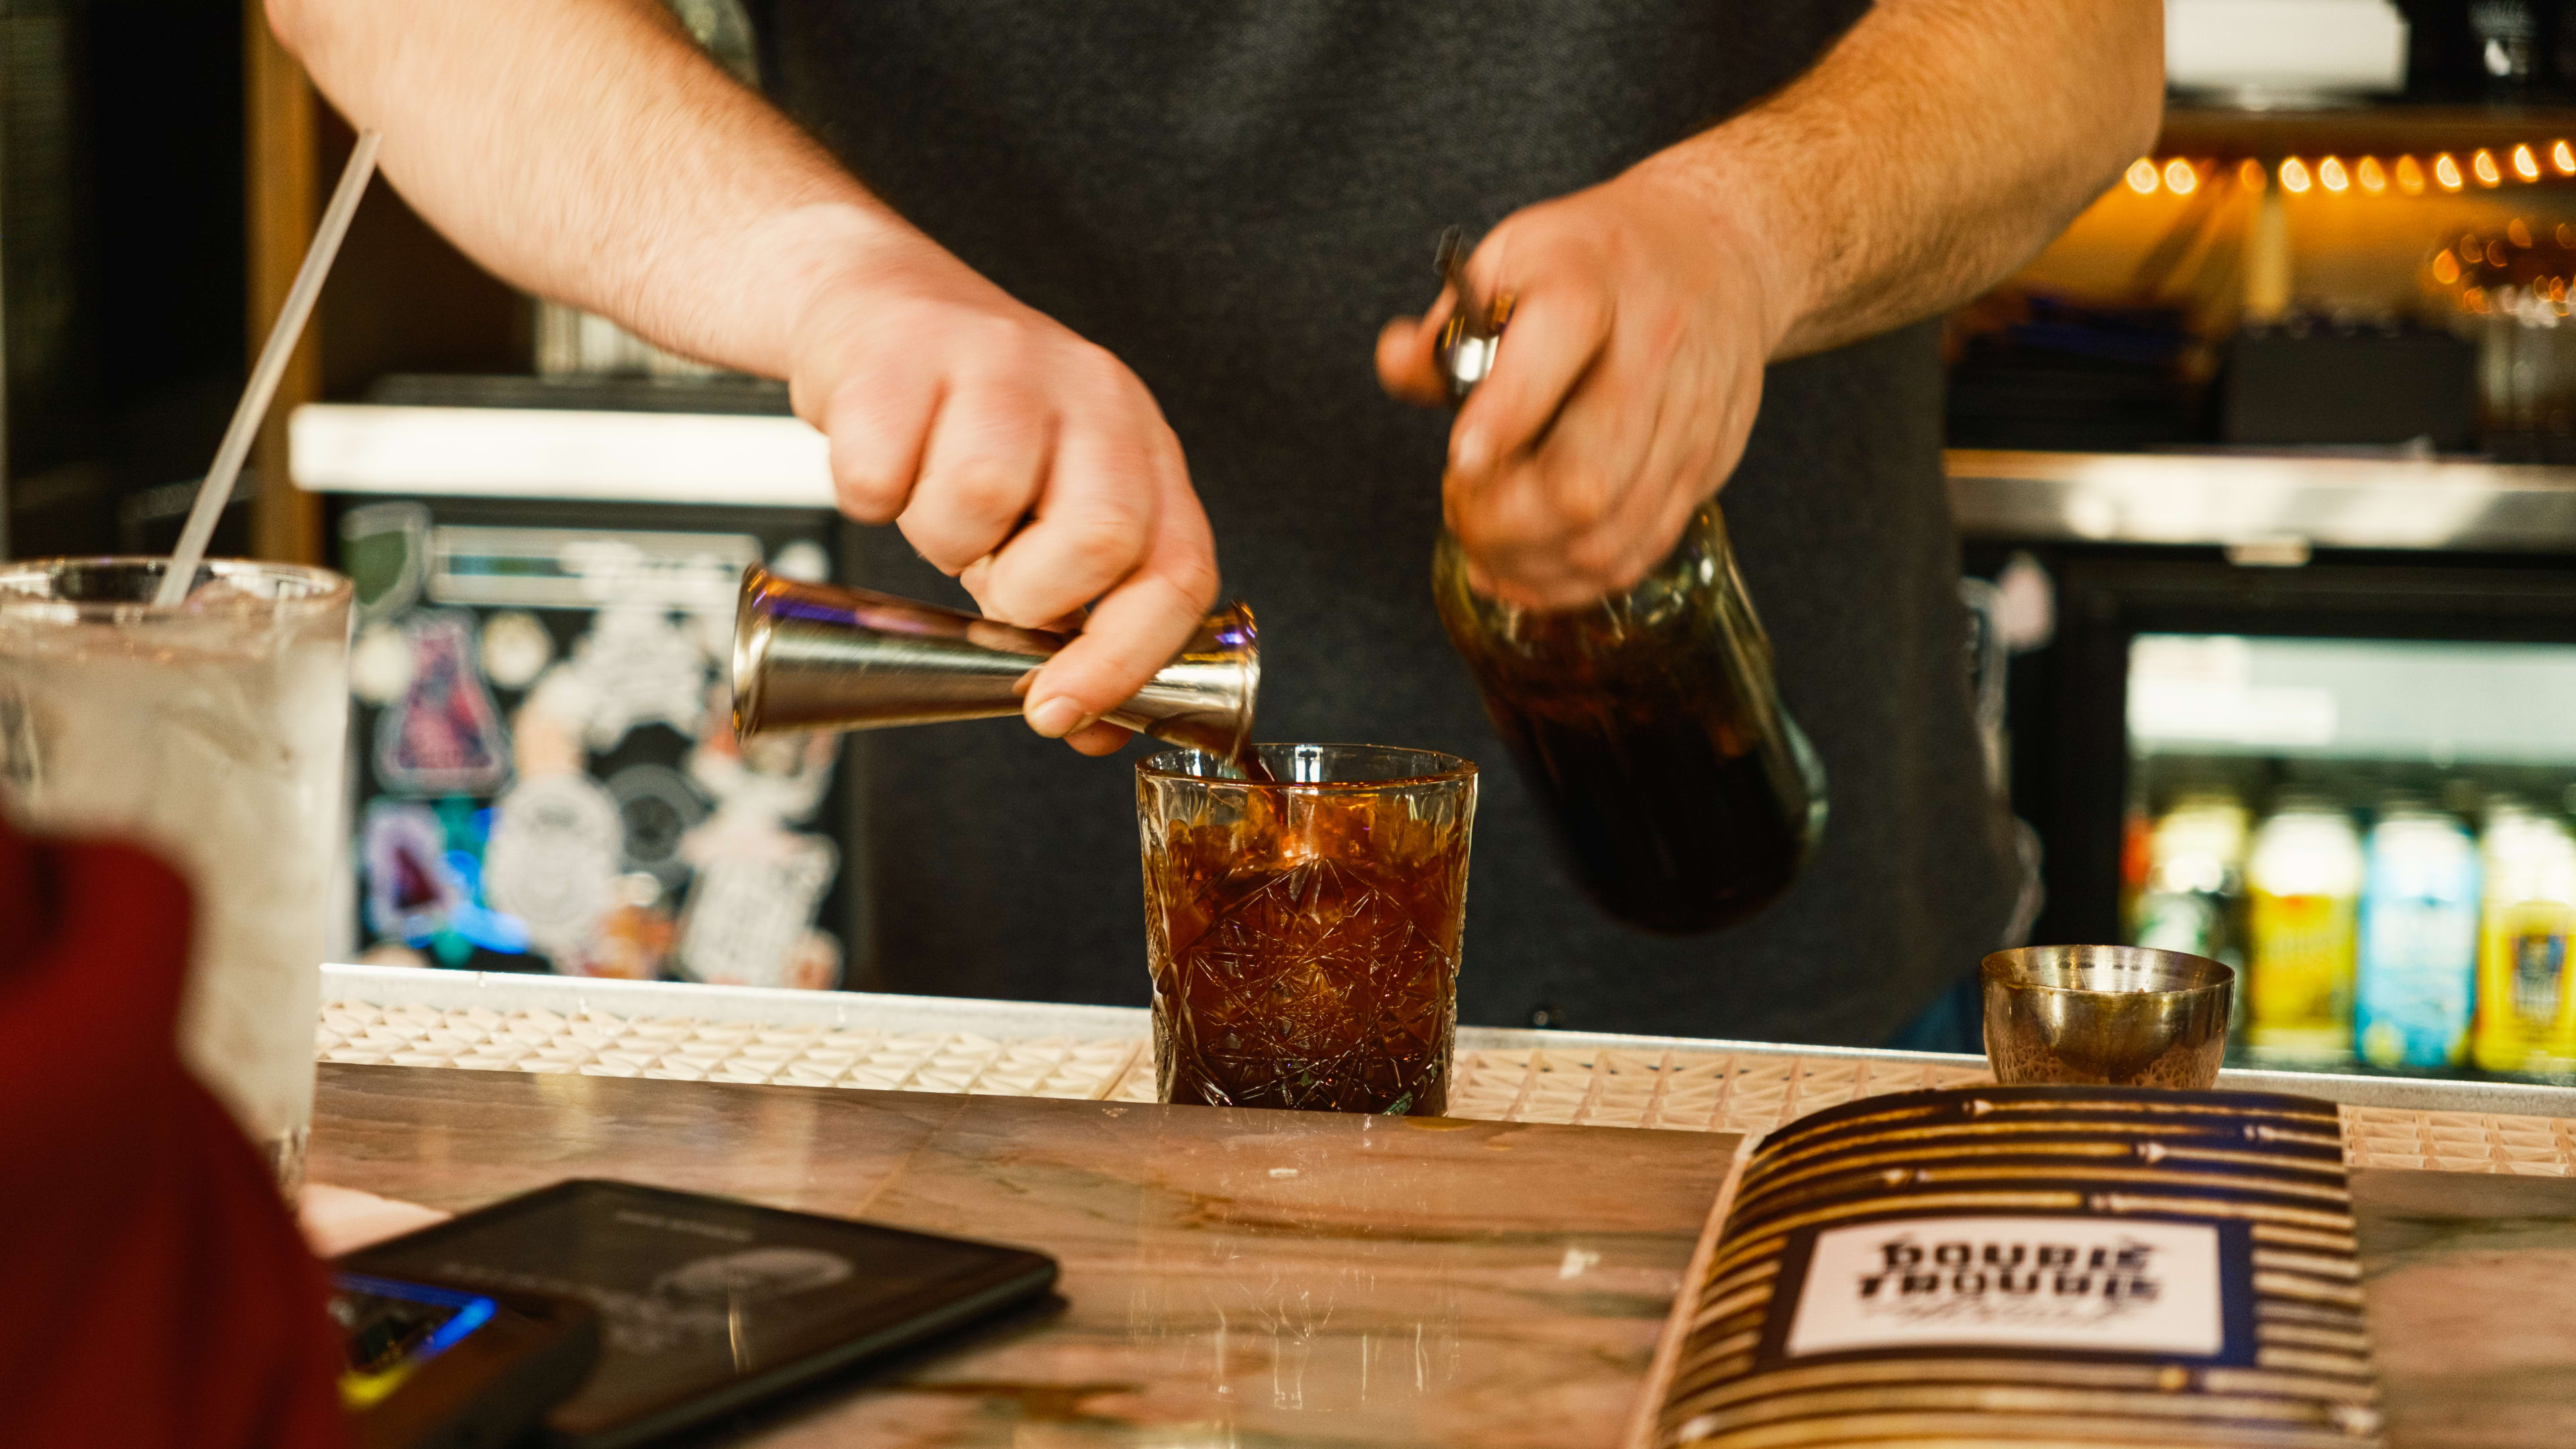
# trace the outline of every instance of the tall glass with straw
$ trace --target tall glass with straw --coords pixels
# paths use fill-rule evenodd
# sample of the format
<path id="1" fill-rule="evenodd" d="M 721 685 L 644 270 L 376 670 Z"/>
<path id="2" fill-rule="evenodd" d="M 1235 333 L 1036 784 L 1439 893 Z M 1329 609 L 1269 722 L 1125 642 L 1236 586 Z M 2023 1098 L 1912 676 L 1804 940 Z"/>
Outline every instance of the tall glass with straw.
<path id="1" fill-rule="evenodd" d="M 314 1090 L 313 1047 L 321 959 L 333 876 L 339 868 L 350 582 L 324 569 L 201 557 L 373 168 L 378 137 L 362 134 L 202 487 L 173 558 L 59 559 L 0 565 L 0 806 L 22 828 L 137 841 L 183 873 L 196 897 L 189 974 L 178 1030 L 182 1055 L 272 1162 L 284 1192 L 300 1188 Z"/>

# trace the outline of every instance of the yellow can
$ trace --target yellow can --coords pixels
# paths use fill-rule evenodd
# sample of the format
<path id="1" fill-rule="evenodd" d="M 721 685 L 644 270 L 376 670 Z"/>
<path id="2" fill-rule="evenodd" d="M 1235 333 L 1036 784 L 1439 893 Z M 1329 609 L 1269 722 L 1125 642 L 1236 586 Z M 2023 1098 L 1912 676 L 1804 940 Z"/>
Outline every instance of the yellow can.
<path id="1" fill-rule="evenodd" d="M 2568 978 L 2571 937 L 2576 937 L 2576 841 L 2563 822 L 2506 804 L 2492 811 L 2482 845 L 2486 877 L 2482 915 L 2472 1056 L 2478 1067 L 2498 1071 L 2565 1071 L 2576 1065 L 2576 997 Z"/>
<path id="2" fill-rule="evenodd" d="M 2310 1064 L 2332 1063 L 2349 1059 L 2363 861 L 2359 837 L 2346 813 L 2322 803 L 2290 802 L 2257 831 L 2248 867 L 2247 1042 L 2261 1056 Z"/>
<path id="3" fill-rule="evenodd" d="M 2570 1056 L 2566 969 L 2571 929 L 2576 931 L 2576 908 L 2559 901 L 2522 901 L 2490 904 L 2482 927 L 2474 1056 L 2481 1068 L 2502 1071 L 2558 1070 L 2555 1060 Z"/>
<path id="4" fill-rule="evenodd" d="M 2250 897 L 2248 1043 L 2259 1051 L 2310 1060 L 2328 1060 L 2346 1056 L 2351 1032 L 2351 1002 L 2357 955 L 2357 898 L 2349 895 L 2282 894 L 2256 889 Z"/>

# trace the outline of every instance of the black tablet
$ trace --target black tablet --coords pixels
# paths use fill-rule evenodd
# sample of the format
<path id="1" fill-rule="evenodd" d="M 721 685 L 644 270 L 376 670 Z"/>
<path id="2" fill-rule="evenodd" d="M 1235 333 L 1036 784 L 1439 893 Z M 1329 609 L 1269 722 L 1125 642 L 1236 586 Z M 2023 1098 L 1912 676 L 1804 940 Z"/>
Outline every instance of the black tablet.
<path id="1" fill-rule="evenodd" d="M 552 1444 L 597 1449 L 641 1443 L 1047 1293 L 1057 1274 L 1052 1259 L 1023 1250 L 610 1181 L 565 1182 L 352 1254 L 341 1263 L 347 1272 L 426 1279 L 466 1288 L 575 1296 L 593 1305 L 605 1331 L 599 1363 L 585 1387 L 546 1416 Z"/>

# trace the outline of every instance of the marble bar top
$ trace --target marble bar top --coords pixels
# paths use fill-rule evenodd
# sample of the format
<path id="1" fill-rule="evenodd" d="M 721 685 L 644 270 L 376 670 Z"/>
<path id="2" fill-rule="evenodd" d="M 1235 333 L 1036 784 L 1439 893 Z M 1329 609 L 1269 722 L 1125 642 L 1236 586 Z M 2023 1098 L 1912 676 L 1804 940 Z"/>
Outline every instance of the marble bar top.
<path id="1" fill-rule="evenodd" d="M 700 1438 L 743 1445 L 1006 1446 L 1018 1449 L 1465 1445 L 1562 1449 L 1620 1444 L 1631 1429 L 1664 1324 L 1741 1145 L 1738 1135 L 1137 1105 L 1129 1103 L 323 1064 L 308 1168 L 315 1180 L 460 1212 L 570 1177 L 609 1177 L 1023 1245 L 1058 1258 L 1062 1304 L 854 1380 L 832 1383 Z"/>
<path id="2" fill-rule="evenodd" d="M 2576 1445 L 2576 1180 L 2364 1169 L 2351 1174 L 2365 1298 L 2391 1449 L 2516 1449 Z"/>
<path id="3" fill-rule="evenodd" d="M 459 1212 L 572 1176 L 608 1176 L 1034 1246 L 1063 1263 L 1062 1303 L 770 1407 L 690 1441 L 739 1445 L 1012 1446 L 1016 1449 L 1623 1444 L 1659 1376 L 1655 1350 L 1691 1256 L 1715 1221 L 1737 1135 L 1249 1112 L 1133 1104 L 324 1064 L 310 1167 L 319 1180 Z M 2392 1449 L 2505 1449 L 2576 1442 L 2576 1180 L 2364 1169 L 2352 1174 L 2364 1283 Z"/>

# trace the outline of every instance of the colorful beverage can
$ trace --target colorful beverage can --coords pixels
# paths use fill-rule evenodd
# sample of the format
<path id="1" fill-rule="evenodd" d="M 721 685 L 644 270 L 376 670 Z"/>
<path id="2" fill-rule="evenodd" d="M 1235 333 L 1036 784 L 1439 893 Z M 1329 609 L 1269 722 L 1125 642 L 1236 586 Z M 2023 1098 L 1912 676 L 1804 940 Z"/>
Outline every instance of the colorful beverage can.
<path id="1" fill-rule="evenodd" d="M 2364 1060 L 2383 1066 L 2441 1067 L 2458 1064 L 2466 1053 L 2479 940 L 2480 868 L 2472 838 L 2453 818 L 2411 801 L 2387 804 L 2369 837 L 2355 994 L 2355 1048 Z"/>
<path id="2" fill-rule="evenodd" d="M 2359 837 L 2346 813 L 2321 802 L 2292 801 L 2265 822 L 2254 838 L 2249 867 L 2247 1044 L 2268 1057 L 2304 1063 L 2330 1063 L 2345 1059 L 2350 1051 L 2352 994 L 2357 954 L 2357 919 L 2364 867 Z"/>
<path id="3" fill-rule="evenodd" d="M 2482 850 L 2486 873 L 2472 1055 L 2478 1067 L 2501 1071 L 2564 1071 L 2576 1058 L 2576 999 L 2571 999 L 2568 978 L 2571 933 L 2576 935 L 2576 842 L 2563 822 L 2507 805 L 2491 813 Z"/>

